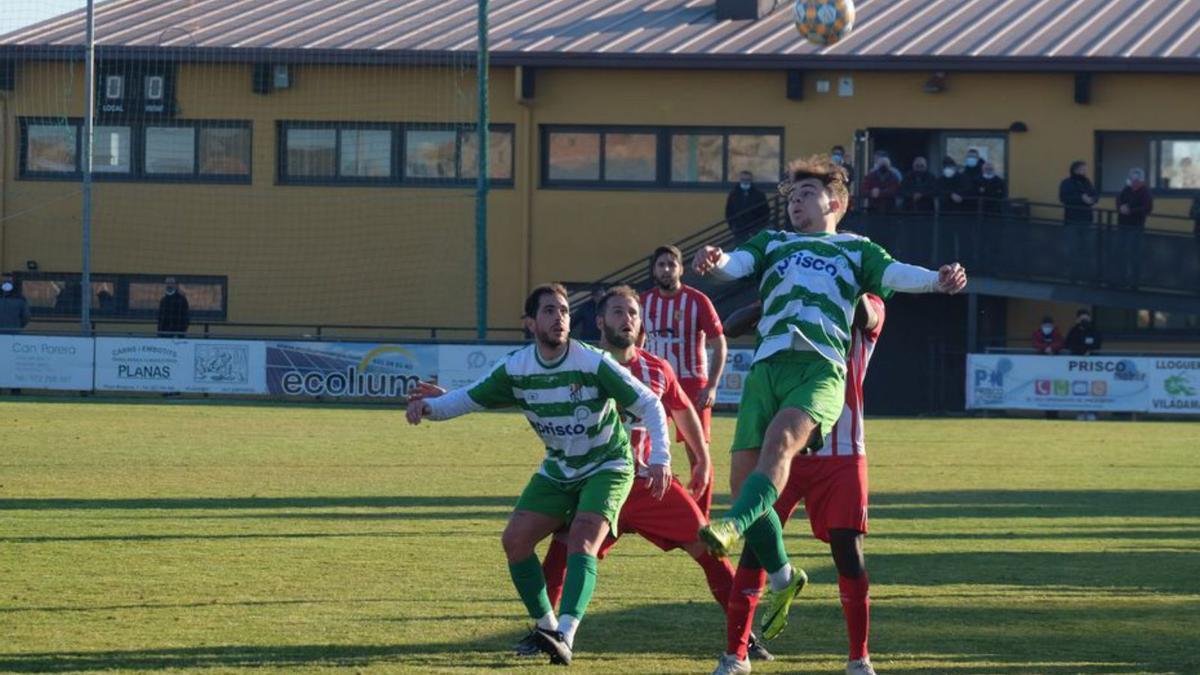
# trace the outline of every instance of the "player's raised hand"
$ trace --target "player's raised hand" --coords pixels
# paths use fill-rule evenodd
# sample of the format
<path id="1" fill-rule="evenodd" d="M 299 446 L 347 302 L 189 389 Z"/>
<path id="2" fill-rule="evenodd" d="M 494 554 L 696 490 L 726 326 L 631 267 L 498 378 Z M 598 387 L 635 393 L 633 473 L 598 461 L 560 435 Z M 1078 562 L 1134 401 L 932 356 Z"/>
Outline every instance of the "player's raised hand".
<path id="1" fill-rule="evenodd" d="M 967 284 L 967 275 L 965 269 L 958 263 L 951 264 L 942 266 L 939 270 L 938 283 L 938 287 L 941 292 L 949 294 L 954 294 L 963 290 Z"/>
<path id="2" fill-rule="evenodd" d="M 710 271 L 720 260 L 723 253 L 721 247 L 711 246 L 703 246 L 696 254 L 694 258 L 693 265 L 694 269 L 697 274 L 703 275 Z"/>
<path id="3" fill-rule="evenodd" d="M 446 390 L 435 384 L 423 381 L 419 381 L 417 385 L 409 390 L 408 395 L 409 401 L 429 399 L 430 398 L 436 398 L 445 394 Z"/>
<path id="4" fill-rule="evenodd" d="M 702 458 L 695 463 L 692 469 L 692 474 L 688 486 L 688 490 L 694 499 L 699 499 L 709 484 L 710 472 L 710 464 Z"/>
<path id="5" fill-rule="evenodd" d="M 410 425 L 418 425 L 423 417 L 427 417 L 432 413 L 427 402 L 419 398 L 411 398 L 407 405 L 406 414 L 406 419 Z"/>
<path id="6" fill-rule="evenodd" d="M 647 487 L 650 491 L 653 498 L 660 501 L 665 495 L 668 487 L 671 481 L 672 476 L 670 467 L 666 465 L 650 465 L 648 469 Z"/>

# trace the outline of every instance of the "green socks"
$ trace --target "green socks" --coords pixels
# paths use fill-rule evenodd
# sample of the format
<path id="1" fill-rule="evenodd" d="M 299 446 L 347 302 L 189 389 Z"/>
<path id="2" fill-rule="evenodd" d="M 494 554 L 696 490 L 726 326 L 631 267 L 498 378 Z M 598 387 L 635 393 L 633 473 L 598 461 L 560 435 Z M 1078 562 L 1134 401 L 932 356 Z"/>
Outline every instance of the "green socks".
<path id="1" fill-rule="evenodd" d="M 566 573 L 559 615 L 568 615 L 582 620 L 595 588 L 597 576 L 597 557 L 584 553 L 576 553 L 568 556 L 567 560 Z M 542 597 L 545 598 L 544 590 Z"/>
<path id="2" fill-rule="evenodd" d="M 767 475 L 756 470 L 748 476 L 742 486 L 738 497 L 730 511 L 723 518 L 733 521 L 739 533 L 746 537 L 752 524 L 768 512 L 773 512 L 772 507 L 778 496 L 777 490 Z M 760 557 L 765 569 L 770 570 L 767 560 Z M 778 521 L 776 517 L 775 522 L 778 530 Z"/>
<path id="3" fill-rule="evenodd" d="M 743 535 L 747 545 L 751 550 L 764 570 L 768 572 L 775 572 L 783 568 L 789 561 L 784 544 L 782 526 L 777 514 L 773 508 L 768 508 L 766 513 L 745 530 Z"/>
<path id="4" fill-rule="evenodd" d="M 536 620 L 554 611 L 548 599 L 546 585 L 539 558 L 534 554 L 519 562 L 509 564 L 510 574 L 515 587 L 531 618 Z M 593 557 L 593 585 L 594 587 L 595 561 Z M 589 588 L 588 597 L 592 593 Z M 570 580 L 568 575 L 568 585 Z"/>

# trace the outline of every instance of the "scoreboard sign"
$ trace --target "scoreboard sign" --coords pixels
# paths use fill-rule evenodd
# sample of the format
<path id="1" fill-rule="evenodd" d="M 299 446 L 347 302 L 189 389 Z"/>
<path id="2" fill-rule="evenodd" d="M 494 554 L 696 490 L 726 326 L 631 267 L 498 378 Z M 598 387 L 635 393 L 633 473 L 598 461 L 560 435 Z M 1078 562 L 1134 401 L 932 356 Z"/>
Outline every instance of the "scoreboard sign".
<path id="1" fill-rule="evenodd" d="M 133 114 L 141 116 L 162 117 L 172 117 L 176 114 L 175 93 L 176 72 L 173 65 L 158 63 L 104 63 L 98 68 L 96 86 L 97 114 L 103 117 L 119 117 Z"/>

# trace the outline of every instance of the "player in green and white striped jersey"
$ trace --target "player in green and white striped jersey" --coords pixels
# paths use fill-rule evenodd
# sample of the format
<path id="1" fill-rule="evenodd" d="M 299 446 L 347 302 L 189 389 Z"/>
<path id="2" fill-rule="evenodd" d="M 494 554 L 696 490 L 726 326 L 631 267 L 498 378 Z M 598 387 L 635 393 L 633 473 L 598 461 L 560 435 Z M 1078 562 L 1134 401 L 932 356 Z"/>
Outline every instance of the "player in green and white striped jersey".
<path id="1" fill-rule="evenodd" d="M 408 405 L 407 420 L 416 425 L 424 418 L 439 421 L 490 408 L 519 407 L 545 445 L 546 457 L 519 499 L 502 537 L 513 582 L 535 625 L 532 634 L 542 651 L 550 655 L 552 663 L 570 664 L 577 623 L 582 619 L 596 584 L 597 552 L 611 530 L 615 536 L 618 516 L 635 479 L 635 462 L 628 434 L 621 420 L 619 407 L 643 420 L 651 443 L 647 480 L 653 496 L 661 498 L 671 481 L 670 447 L 665 414 L 658 396 L 605 352 L 569 338 L 569 307 L 564 287 L 553 284 L 536 287 L 525 302 L 525 324 L 536 340 L 497 363 L 487 376 L 466 388 L 446 393 L 436 386 L 422 383 Z M 535 545 L 568 523 L 569 527 L 567 568 L 559 617 L 555 618 Z"/>
<path id="2" fill-rule="evenodd" d="M 865 292 L 887 297 L 894 291 L 914 293 L 955 293 L 966 287 L 966 271 L 956 263 L 935 271 L 894 261 L 884 249 L 862 236 L 836 232 L 849 201 L 844 170 L 825 156 L 791 163 L 787 185 L 789 218 L 796 232 L 764 231 L 729 254 L 709 245 L 696 253 L 695 271 L 724 280 L 751 278 L 757 280 L 764 313 L 759 323 L 754 363 L 744 385 L 732 450 L 731 484 L 736 500 L 728 515 L 701 529 L 700 536 L 715 553 L 725 553 L 742 535 L 769 573 L 771 589 L 763 619 L 764 635 L 771 639 L 783 629 L 792 599 L 804 583 L 805 575 L 792 569 L 783 546 L 782 530 L 772 505 L 787 481 L 792 458 L 807 447 L 818 447 L 842 413 L 845 397 L 845 365 L 856 303 Z"/>

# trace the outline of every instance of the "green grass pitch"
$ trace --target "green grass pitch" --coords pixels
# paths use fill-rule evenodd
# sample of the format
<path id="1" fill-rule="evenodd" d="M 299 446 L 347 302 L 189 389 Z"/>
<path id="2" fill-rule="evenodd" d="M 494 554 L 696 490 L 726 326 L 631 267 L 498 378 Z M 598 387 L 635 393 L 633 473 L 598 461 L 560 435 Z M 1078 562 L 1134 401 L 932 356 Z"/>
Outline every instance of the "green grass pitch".
<path id="1" fill-rule="evenodd" d="M 541 457 L 537 439 L 517 414 L 482 414 L 454 422 L 407 427 L 398 411 L 375 408 L 6 399 L 0 403 L 0 671 L 313 672 L 559 672 L 508 655 L 527 623 L 508 578 L 498 537 L 516 495 Z M 873 496 L 867 558 L 872 581 L 872 652 L 879 673 L 1200 673 L 1200 427 L 1194 423 L 878 419 L 868 421 Z M 723 649 L 723 617 L 709 596 L 700 571 L 681 551 L 665 554 L 631 535 L 601 565 L 597 594 L 578 635 L 575 673 L 708 673 Z M 843 673 L 846 639 L 829 555 L 800 518 L 789 529 L 788 547 L 814 580 L 793 611 L 793 624 L 771 646 L 780 660 L 755 666 L 755 673 Z M 726 486 L 732 418 L 718 417 L 714 429 L 718 484 Z"/>

